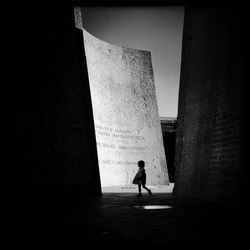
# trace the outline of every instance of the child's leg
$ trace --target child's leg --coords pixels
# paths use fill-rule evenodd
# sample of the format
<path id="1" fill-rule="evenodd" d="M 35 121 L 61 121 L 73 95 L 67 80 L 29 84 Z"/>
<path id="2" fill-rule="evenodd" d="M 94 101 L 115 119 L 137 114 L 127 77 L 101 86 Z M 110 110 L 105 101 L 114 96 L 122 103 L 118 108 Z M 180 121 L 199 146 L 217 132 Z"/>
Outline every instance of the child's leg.
<path id="1" fill-rule="evenodd" d="M 140 195 L 141 193 L 141 184 L 138 184 L 138 189 Z"/>
<path id="2" fill-rule="evenodd" d="M 147 190 L 150 195 L 152 193 L 151 190 L 146 187 L 145 184 L 141 186 L 143 187 L 143 188 Z"/>

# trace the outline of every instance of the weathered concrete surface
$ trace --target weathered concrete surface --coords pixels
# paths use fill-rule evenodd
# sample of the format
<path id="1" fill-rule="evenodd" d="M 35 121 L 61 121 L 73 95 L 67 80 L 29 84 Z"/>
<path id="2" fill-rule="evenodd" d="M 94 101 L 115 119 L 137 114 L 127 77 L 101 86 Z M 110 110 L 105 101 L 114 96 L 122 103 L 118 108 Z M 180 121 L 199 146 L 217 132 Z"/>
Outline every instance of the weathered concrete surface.
<path id="1" fill-rule="evenodd" d="M 142 159 L 146 162 L 147 184 L 156 185 L 161 185 L 168 184 L 168 175 L 158 111 L 150 52 L 116 46 L 100 40 L 83 30 L 84 39 L 92 102 L 95 126 L 101 181 L 102 186 L 109 186 L 130 185 L 133 178 L 138 169 L 137 165 L 137 161 Z"/>

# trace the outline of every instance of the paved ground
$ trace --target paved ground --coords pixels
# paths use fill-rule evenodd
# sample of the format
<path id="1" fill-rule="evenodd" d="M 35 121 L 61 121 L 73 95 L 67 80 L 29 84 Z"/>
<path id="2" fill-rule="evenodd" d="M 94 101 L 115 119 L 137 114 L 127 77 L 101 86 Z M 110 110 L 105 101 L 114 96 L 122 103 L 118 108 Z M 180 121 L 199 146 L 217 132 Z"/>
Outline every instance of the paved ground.
<path id="1" fill-rule="evenodd" d="M 138 193 L 138 189 L 137 185 L 132 185 L 134 184 L 122 187 L 121 186 L 103 187 L 102 189 L 102 193 Z M 155 186 L 151 186 L 147 185 L 148 188 L 154 193 L 173 193 L 174 183 L 169 183 L 169 185 Z M 143 190 L 143 188 L 142 188 L 142 192 L 146 193 L 146 190 Z"/>
<path id="2" fill-rule="evenodd" d="M 234 205 L 230 206 L 212 202 L 204 202 L 187 199 L 177 199 L 172 197 L 172 193 L 156 193 L 155 191 L 151 197 L 144 192 L 142 197 L 136 197 L 135 192 L 123 192 L 121 193 L 104 193 L 101 197 L 93 199 L 87 199 L 84 197 L 76 201 L 70 200 L 58 200 L 47 204 L 46 207 L 41 206 L 38 210 L 36 205 L 32 205 L 27 212 L 27 206 L 18 205 L 15 212 L 17 217 L 15 221 L 16 225 L 12 227 L 12 233 L 17 232 L 18 235 L 22 235 L 22 241 L 28 243 L 33 239 L 40 243 L 45 242 L 48 238 L 52 239 L 59 244 L 70 243 L 70 249 L 76 249 L 72 246 L 77 243 L 81 245 L 81 249 L 91 249 L 101 245 L 101 248 L 108 245 L 109 249 L 119 249 L 122 247 L 132 249 L 137 248 L 164 249 L 170 247 L 183 249 L 189 247 L 200 249 L 209 248 L 227 249 L 227 247 L 232 246 L 236 249 L 243 249 L 243 244 L 248 241 L 248 230 L 243 227 L 246 219 L 244 211 Z M 167 209 L 159 209 L 147 210 L 139 209 L 135 207 L 141 205 L 168 205 L 173 208 Z"/>

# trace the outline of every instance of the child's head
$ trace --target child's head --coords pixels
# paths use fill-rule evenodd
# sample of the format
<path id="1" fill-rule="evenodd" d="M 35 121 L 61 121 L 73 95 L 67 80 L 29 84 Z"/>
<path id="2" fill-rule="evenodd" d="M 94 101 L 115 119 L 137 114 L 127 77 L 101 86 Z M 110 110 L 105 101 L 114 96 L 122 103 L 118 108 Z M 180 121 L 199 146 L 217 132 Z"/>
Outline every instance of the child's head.
<path id="1" fill-rule="evenodd" d="M 145 167 L 145 162 L 143 160 L 139 160 L 141 161 L 138 161 L 138 167 L 143 168 Z"/>

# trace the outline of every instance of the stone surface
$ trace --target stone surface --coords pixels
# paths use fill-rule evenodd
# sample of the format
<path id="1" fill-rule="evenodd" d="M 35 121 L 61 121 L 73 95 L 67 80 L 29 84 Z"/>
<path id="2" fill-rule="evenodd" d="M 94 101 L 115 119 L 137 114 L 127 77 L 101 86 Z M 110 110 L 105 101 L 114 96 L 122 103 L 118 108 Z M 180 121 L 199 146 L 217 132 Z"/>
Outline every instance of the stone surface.
<path id="1" fill-rule="evenodd" d="M 150 52 L 116 46 L 100 40 L 83 30 L 84 41 L 90 85 L 98 153 L 101 181 L 102 186 L 110 186 L 129 185 L 138 169 L 137 163 L 140 159 L 146 161 L 147 184 L 152 185 L 164 185 L 168 184 L 168 175 L 158 111 Z"/>

